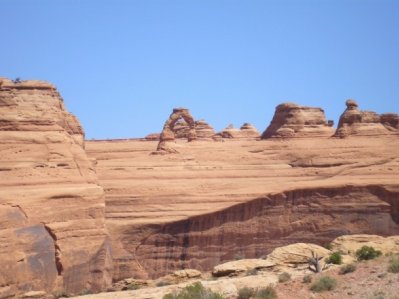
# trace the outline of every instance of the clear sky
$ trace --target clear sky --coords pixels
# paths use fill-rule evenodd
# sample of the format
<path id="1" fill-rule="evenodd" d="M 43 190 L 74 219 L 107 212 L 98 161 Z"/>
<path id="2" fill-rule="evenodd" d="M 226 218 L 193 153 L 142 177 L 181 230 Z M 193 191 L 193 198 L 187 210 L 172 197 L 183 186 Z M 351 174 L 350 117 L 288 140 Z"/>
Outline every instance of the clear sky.
<path id="1" fill-rule="evenodd" d="M 323 107 L 328 118 L 336 122 L 345 108 L 344 102 L 348 98 L 355 98 L 359 103 L 361 109 L 379 112 L 399 112 L 399 0 L 291 0 L 239 0 L 112 0 L 107 1 L 95 0 L 0 0 L 0 76 L 25 79 L 38 79 L 53 82 L 61 93 L 69 110 L 78 116 L 84 126 L 87 138 L 109 138 L 142 137 L 151 132 L 159 132 L 173 107 L 188 107 L 196 119 L 205 119 L 219 131 L 231 123 L 238 127 L 245 122 L 251 122 L 262 132 L 271 121 L 276 104 L 289 101 L 303 105 Z"/>

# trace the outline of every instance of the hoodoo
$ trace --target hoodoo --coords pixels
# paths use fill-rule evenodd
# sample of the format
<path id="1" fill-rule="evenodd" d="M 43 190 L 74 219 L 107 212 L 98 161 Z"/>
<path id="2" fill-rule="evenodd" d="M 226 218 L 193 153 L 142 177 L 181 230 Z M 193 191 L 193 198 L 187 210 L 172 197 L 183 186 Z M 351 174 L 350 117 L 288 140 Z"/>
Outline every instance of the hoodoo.
<path id="1" fill-rule="evenodd" d="M 399 134 L 399 118 L 398 114 L 392 113 L 388 113 L 379 115 L 372 111 L 363 111 L 359 110 L 357 102 L 349 98 L 346 102 L 347 108 L 341 116 L 339 121 L 338 128 L 333 136 L 342 138 L 354 135 L 355 136 L 369 136 L 386 135 Z"/>
<path id="2" fill-rule="evenodd" d="M 284 103 L 277 106 L 271 123 L 263 133 L 261 137 L 262 139 L 271 138 L 282 138 L 305 137 L 330 137 L 333 133 L 332 122 L 327 122 L 325 117 L 324 110 L 320 108 L 300 106 L 293 103 Z"/>

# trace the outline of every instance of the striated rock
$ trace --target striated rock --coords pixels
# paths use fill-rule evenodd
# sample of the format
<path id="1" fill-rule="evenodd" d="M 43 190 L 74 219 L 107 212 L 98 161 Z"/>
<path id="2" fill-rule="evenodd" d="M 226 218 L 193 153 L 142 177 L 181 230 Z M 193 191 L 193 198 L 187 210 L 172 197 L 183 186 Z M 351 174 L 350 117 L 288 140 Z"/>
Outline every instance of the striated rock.
<path id="1" fill-rule="evenodd" d="M 153 141 L 159 141 L 160 139 L 160 133 L 151 133 L 149 134 L 144 137 L 146 140 Z"/>
<path id="2" fill-rule="evenodd" d="M 215 266 L 212 271 L 212 275 L 217 277 L 226 276 L 235 276 L 239 274 L 244 273 L 249 270 L 257 269 L 264 269 L 274 267 L 276 264 L 272 261 L 260 259 L 241 259 L 243 260 L 232 261 Z"/>
<path id="3" fill-rule="evenodd" d="M 0 289 L 0 296 L 15 295 L 29 291 L 61 291 L 69 293 L 76 293 L 85 289 L 100 290 L 111 283 L 112 275 L 112 258 L 105 225 L 103 188 L 99 186 L 93 164 L 88 158 L 83 147 L 83 131 L 77 119 L 66 111 L 61 98 L 55 87 L 48 83 L 39 81 L 23 81 L 17 84 L 1 77 L 0 82 L 0 235 L 0 286 L 8 286 L 5 294 Z"/>
<path id="4" fill-rule="evenodd" d="M 198 278 L 202 276 L 202 274 L 200 271 L 193 269 L 186 269 L 182 270 L 178 270 L 173 272 L 173 276 L 177 277 L 175 278 L 183 279 Z"/>
<path id="5" fill-rule="evenodd" d="M 232 260 L 239 253 L 248 258 L 256 258 L 271 253 L 275 248 L 298 242 L 325 245 L 340 235 L 368 233 L 383 235 L 399 235 L 398 184 L 399 166 L 397 156 L 399 138 L 385 135 L 374 139 L 363 137 L 348 139 L 325 138 L 322 143 L 316 138 L 295 138 L 282 142 L 278 139 L 269 139 L 263 142 L 252 140 L 233 140 L 227 143 L 211 142 L 198 143 L 193 146 L 182 143 L 179 149 L 180 154 L 172 156 L 149 156 L 154 147 L 152 142 L 130 141 L 119 142 L 115 141 L 85 142 L 90 157 L 98 159 L 97 172 L 106 192 L 106 204 L 107 226 L 112 237 L 115 280 L 131 277 L 139 278 L 160 277 L 185 268 L 193 268 L 205 273 L 217 265 Z"/>
<path id="6" fill-rule="evenodd" d="M 168 141 L 173 141 L 175 138 L 174 127 L 176 125 L 180 126 L 180 130 L 178 130 L 178 134 L 179 134 L 183 123 L 178 124 L 179 119 L 183 119 L 188 126 L 189 127 L 187 135 L 188 142 L 189 141 L 195 140 L 197 137 L 195 129 L 195 122 L 188 109 L 184 108 L 174 108 L 172 113 L 168 119 L 165 123 L 162 131 L 160 137 L 160 142 L 158 143 L 157 152 L 166 153 L 174 153 L 178 152 L 167 144 Z"/>
<path id="7" fill-rule="evenodd" d="M 342 138 L 354 135 L 355 136 L 373 136 L 384 135 L 399 134 L 399 116 L 393 113 L 389 113 L 380 115 L 372 111 L 362 111 L 358 109 L 358 104 L 353 100 L 347 100 L 346 103 L 347 108 L 341 116 L 339 122 L 337 129 L 334 136 Z"/>
<path id="8" fill-rule="evenodd" d="M 240 139 L 254 139 L 259 138 L 260 135 L 258 131 L 252 124 L 248 123 L 244 123 L 240 128 L 241 129 L 237 129 L 231 124 L 218 134 L 220 136 L 223 138 Z"/>
<path id="9" fill-rule="evenodd" d="M 270 124 L 262 134 L 261 139 L 274 138 L 282 138 L 305 137 L 330 137 L 333 133 L 332 122 L 327 122 L 324 114 L 324 110 L 320 108 L 300 106 L 293 103 L 284 103 L 277 106 L 272 120 Z"/>
<path id="10" fill-rule="evenodd" d="M 208 124 L 205 120 L 199 120 L 195 122 L 195 128 L 198 139 L 211 139 L 215 134 L 215 132 L 212 126 Z"/>

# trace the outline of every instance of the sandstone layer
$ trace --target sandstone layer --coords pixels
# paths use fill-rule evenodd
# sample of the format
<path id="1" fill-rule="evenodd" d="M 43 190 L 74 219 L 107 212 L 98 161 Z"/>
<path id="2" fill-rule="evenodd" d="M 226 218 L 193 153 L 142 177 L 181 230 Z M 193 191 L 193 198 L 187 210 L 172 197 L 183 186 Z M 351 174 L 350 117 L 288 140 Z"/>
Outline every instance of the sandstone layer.
<path id="1" fill-rule="evenodd" d="M 37 81 L 23 81 L 17 84 L 1 77 L 0 82 L 0 259 L 0 298 L 18 297 L 20 292 L 36 291 L 77 293 L 85 289 L 99 290 L 110 284 L 112 277 L 112 259 L 104 221 L 104 195 L 103 188 L 99 186 L 92 161 L 88 158 L 84 149 L 83 130 L 76 118 L 66 111 L 61 98 L 55 87 L 45 82 Z"/>
<path id="2" fill-rule="evenodd" d="M 383 235 L 399 234 L 399 192 L 398 179 L 399 169 L 398 138 L 389 136 L 371 139 L 361 137 L 350 139 L 322 138 L 268 139 L 263 141 L 227 139 L 223 142 L 197 141 L 193 143 L 177 140 L 175 146 L 180 154 L 163 156 L 150 154 L 157 142 L 128 141 L 114 142 L 86 142 L 88 155 L 97 159 L 97 172 L 106 194 L 106 222 L 112 239 L 114 258 L 115 280 L 133 276 L 137 278 L 156 277 L 186 268 L 193 268 L 203 271 L 239 255 L 251 258 L 263 256 L 277 247 L 298 242 L 314 243 L 322 245 L 341 235 L 368 233 Z"/>
<path id="3" fill-rule="evenodd" d="M 398 114 L 392 113 L 387 113 L 379 115 L 372 111 L 359 111 L 357 102 L 353 100 L 347 100 L 346 103 L 347 108 L 341 116 L 339 122 L 338 127 L 334 135 L 341 138 L 354 135 L 355 136 L 369 136 L 392 135 L 399 135 L 399 118 Z"/>
<path id="4" fill-rule="evenodd" d="M 284 103 L 277 106 L 272 120 L 270 124 L 262 134 L 261 139 L 272 138 L 282 138 L 305 137 L 328 137 L 334 134 L 332 126 L 333 125 L 331 121 L 328 122 L 325 117 L 324 110 L 320 108 L 300 106 L 293 103 Z"/>

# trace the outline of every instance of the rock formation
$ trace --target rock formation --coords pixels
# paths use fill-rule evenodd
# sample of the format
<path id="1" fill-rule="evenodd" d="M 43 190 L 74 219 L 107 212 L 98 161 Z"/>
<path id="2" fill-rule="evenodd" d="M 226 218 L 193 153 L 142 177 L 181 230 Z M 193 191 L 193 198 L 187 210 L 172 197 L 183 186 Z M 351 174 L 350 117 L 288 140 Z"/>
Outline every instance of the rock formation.
<path id="1" fill-rule="evenodd" d="M 260 135 L 258 131 L 252 124 L 248 123 L 244 123 L 240 128 L 241 129 L 237 129 L 231 124 L 218 134 L 220 136 L 223 138 L 240 139 L 254 139 L 259 138 Z"/>
<path id="2" fill-rule="evenodd" d="M 327 122 L 325 117 L 324 110 L 320 108 L 300 106 L 293 103 L 284 103 L 277 106 L 272 120 L 270 124 L 262 134 L 261 139 L 272 138 L 282 138 L 305 137 L 329 137 L 333 134 L 332 121 Z"/>
<path id="3" fill-rule="evenodd" d="M 188 109 L 184 108 L 174 108 L 172 113 L 168 119 L 165 123 L 162 131 L 160 136 L 160 140 L 158 144 L 157 150 L 158 152 L 171 153 L 176 152 L 176 150 L 167 145 L 167 141 L 173 141 L 175 138 L 174 128 L 177 123 L 180 119 L 183 119 L 189 128 L 187 135 L 188 142 L 197 139 L 195 128 L 195 122 Z"/>
<path id="4" fill-rule="evenodd" d="M 93 165 L 83 149 L 83 130 L 76 118 L 66 111 L 61 98 L 55 87 L 45 82 L 37 81 L 24 81 L 16 83 L 1 77 L 0 82 L 0 254 L 0 298 L 19 297 L 20 292 L 35 291 L 78 293 L 85 289 L 100 290 L 111 283 L 112 275 L 112 258 L 104 220 L 104 195 L 103 188 L 99 186 Z"/>
<path id="5" fill-rule="evenodd" d="M 293 138 L 283 142 L 272 138 L 260 143 L 254 139 L 232 139 L 228 144 L 221 142 L 206 142 L 189 145 L 183 142 L 179 148 L 179 155 L 149 156 L 156 142 L 129 141 L 125 142 L 86 142 L 86 148 L 90 156 L 98 160 L 97 172 L 106 192 L 106 204 L 107 226 L 112 237 L 115 275 L 116 280 L 133 276 L 137 278 L 158 277 L 180 269 L 194 268 L 203 272 L 225 261 L 233 260 L 236 255 L 255 258 L 265 255 L 277 247 L 297 242 L 305 242 L 323 245 L 344 234 L 371 233 L 382 235 L 399 235 L 398 185 L 399 163 L 397 151 L 399 139 L 391 136 L 383 136 L 379 138 L 358 138 L 346 139 L 324 138 L 322 143 L 318 138 Z"/>
<path id="6" fill-rule="evenodd" d="M 384 135 L 399 134 L 399 118 L 398 114 L 390 113 L 379 115 L 377 113 L 370 111 L 361 111 L 358 109 L 358 105 L 356 101 L 350 99 L 345 102 L 347 107 L 341 116 L 339 122 L 338 127 L 334 135 L 336 137 L 340 137 L 342 138 L 353 135 L 358 136 L 373 136 Z"/>
<path id="7" fill-rule="evenodd" d="M 208 124 L 205 120 L 199 120 L 194 122 L 194 127 L 197 139 L 202 140 L 211 140 L 215 133 L 215 132 L 212 126 Z M 175 124 L 172 130 L 176 138 L 181 139 L 190 139 L 190 127 L 183 119 L 179 119 Z M 160 140 L 160 134 L 156 133 L 151 133 L 144 138 L 147 140 Z"/>

